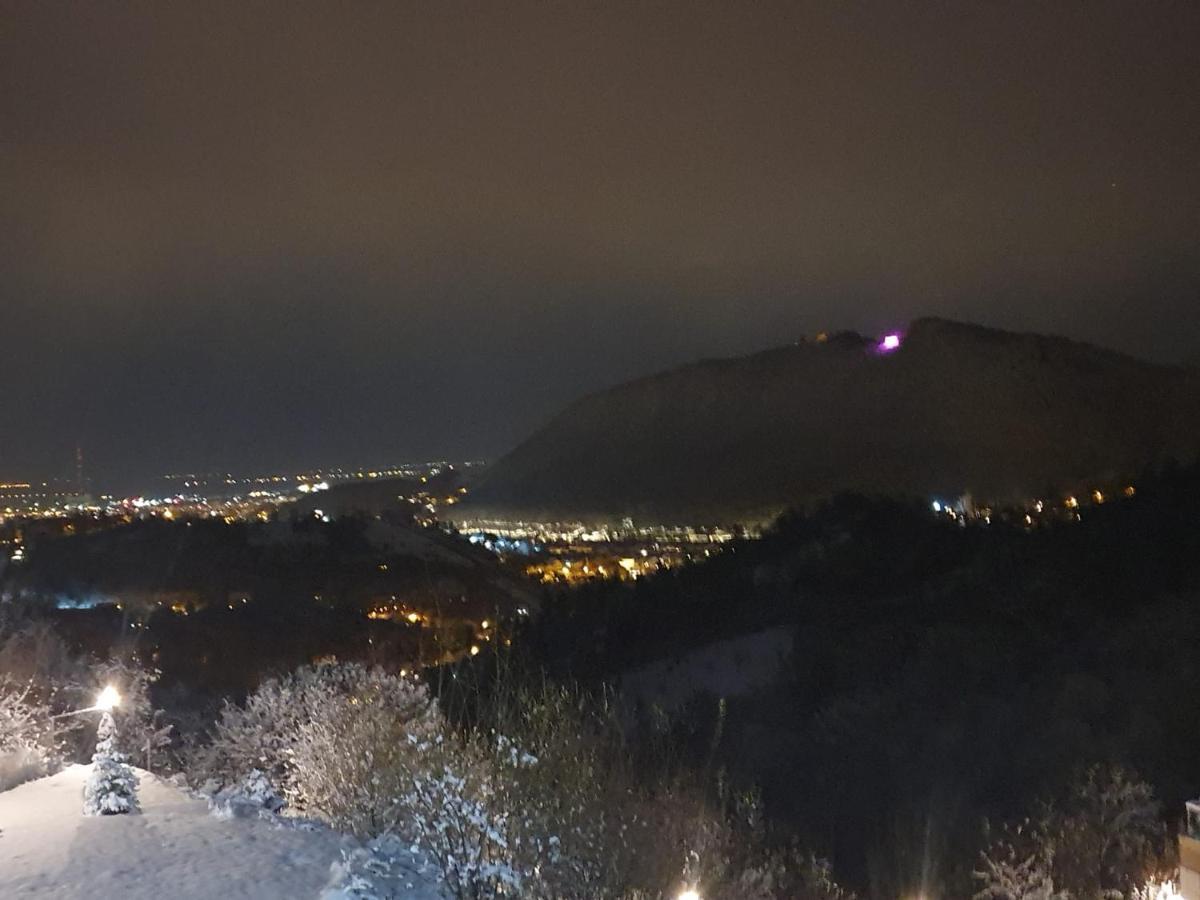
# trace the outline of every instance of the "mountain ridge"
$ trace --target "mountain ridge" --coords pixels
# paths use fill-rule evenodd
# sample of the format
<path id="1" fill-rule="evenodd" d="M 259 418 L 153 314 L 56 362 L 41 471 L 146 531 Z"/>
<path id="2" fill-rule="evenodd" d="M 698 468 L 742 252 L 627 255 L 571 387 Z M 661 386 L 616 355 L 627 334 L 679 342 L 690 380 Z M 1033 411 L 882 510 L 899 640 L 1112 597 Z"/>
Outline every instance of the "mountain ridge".
<path id="1" fill-rule="evenodd" d="M 456 515 L 543 520 L 764 521 L 790 505 L 811 502 L 841 491 L 924 496 L 969 493 L 995 500 L 1013 499 L 1132 474 L 1169 456 L 1190 458 L 1200 446 L 1200 373 L 1182 366 L 1160 365 L 1063 337 L 1006 331 L 935 318 L 915 320 L 895 350 L 885 353 L 877 341 L 849 332 L 738 357 L 704 360 L 614 386 L 576 400 L 492 467 Z"/>

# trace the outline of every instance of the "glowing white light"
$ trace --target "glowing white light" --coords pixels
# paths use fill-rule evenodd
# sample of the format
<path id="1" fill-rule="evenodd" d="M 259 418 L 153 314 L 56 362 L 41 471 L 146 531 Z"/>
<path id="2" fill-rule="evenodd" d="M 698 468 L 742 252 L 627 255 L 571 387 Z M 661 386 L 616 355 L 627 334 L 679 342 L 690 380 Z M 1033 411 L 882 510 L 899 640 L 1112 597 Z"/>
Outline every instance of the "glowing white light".
<path id="1" fill-rule="evenodd" d="M 884 351 L 892 351 L 898 349 L 901 343 L 900 335 L 892 333 L 885 336 L 880 345 L 880 349 Z"/>
<path id="2" fill-rule="evenodd" d="M 701 900 L 699 893 L 693 889 L 687 889 L 679 894 L 677 900 Z"/>
<path id="3" fill-rule="evenodd" d="M 935 513 L 940 513 L 942 510 L 942 504 L 938 501 L 934 501 L 932 504 L 932 508 Z"/>
<path id="4" fill-rule="evenodd" d="M 1173 881 L 1156 882 L 1152 881 L 1147 883 L 1134 893 L 1134 900 L 1185 900 Z"/>
<path id="5" fill-rule="evenodd" d="M 120 696 L 116 689 L 110 685 L 105 687 L 96 700 L 95 707 L 98 710 L 108 712 L 118 705 L 120 701 Z"/>

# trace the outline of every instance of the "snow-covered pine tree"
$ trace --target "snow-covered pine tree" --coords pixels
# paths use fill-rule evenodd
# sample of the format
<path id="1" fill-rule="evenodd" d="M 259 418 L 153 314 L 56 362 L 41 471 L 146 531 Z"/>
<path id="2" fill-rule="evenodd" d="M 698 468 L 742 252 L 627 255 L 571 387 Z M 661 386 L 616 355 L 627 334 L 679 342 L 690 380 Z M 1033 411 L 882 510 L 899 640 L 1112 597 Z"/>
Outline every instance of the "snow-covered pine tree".
<path id="1" fill-rule="evenodd" d="M 139 812 L 137 794 L 138 778 L 121 753 L 115 748 L 117 733 L 114 720 L 110 712 L 104 711 L 98 730 L 98 740 L 93 758 L 93 768 L 84 787 L 84 815 L 113 815 Z"/>

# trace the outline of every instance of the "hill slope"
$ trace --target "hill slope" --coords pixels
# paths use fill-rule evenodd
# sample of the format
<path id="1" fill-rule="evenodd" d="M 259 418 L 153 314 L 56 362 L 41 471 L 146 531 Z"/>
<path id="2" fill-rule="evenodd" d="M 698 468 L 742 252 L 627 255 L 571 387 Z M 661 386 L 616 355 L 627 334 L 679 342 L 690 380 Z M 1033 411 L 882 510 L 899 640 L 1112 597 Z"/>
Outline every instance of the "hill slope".
<path id="1" fill-rule="evenodd" d="M 1153 365 L 1113 352 L 1060 338 L 1012 333 L 935 319 L 915 321 L 898 350 L 880 354 L 874 342 L 849 334 L 729 360 L 706 361 L 622 385 L 578 400 L 494 466 L 456 517 L 494 515 L 502 517 L 727 521 L 766 518 L 786 506 L 847 490 L 917 495 L 970 493 L 993 499 L 1020 497 L 1131 473 L 1168 454 L 1190 459 L 1200 447 L 1200 375 L 1193 370 Z"/>

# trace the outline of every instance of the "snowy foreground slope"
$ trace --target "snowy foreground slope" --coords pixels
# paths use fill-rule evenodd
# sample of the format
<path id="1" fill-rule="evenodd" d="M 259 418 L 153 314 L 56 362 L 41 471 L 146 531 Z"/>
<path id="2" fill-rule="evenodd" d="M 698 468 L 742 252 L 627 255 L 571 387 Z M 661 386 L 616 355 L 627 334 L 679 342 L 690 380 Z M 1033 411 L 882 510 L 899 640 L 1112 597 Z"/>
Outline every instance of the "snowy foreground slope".
<path id="1" fill-rule="evenodd" d="M 261 898 L 336 898 L 348 895 L 326 889 L 338 883 L 343 851 L 354 848 L 352 840 L 323 828 L 306 829 L 260 819 L 234 819 L 213 817 L 204 801 L 193 798 L 155 776 L 138 769 L 142 815 L 86 817 L 81 814 L 82 791 L 90 766 L 77 766 L 0 794 L 0 898 L 161 900 Z M 397 893 L 398 900 L 436 900 L 440 895 L 428 887 Z"/>

